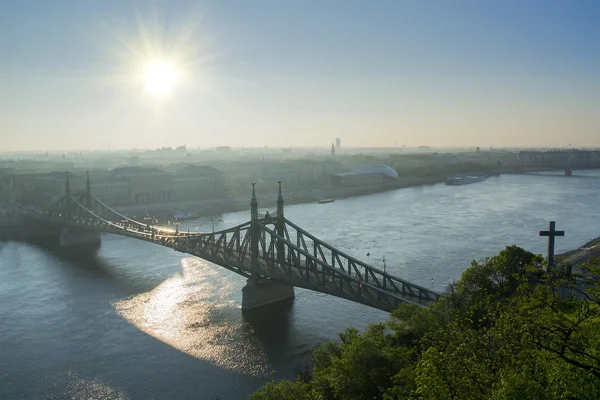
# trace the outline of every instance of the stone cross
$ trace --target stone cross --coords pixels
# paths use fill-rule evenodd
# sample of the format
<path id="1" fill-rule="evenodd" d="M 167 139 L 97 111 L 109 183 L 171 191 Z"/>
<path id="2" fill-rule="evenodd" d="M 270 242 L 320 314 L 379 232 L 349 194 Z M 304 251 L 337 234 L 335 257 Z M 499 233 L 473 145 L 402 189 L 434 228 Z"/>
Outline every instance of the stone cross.
<path id="1" fill-rule="evenodd" d="M 564 236 L 566 232 L 562 231 L 555 231 L 555 221 L 549 221 L 549 231 L 540 231 L 539 234 L 541 236 L 548 236 L 548 264 L 549 268 L 553 267 L 554 261 L 554 254 L 555 236 Z"/>

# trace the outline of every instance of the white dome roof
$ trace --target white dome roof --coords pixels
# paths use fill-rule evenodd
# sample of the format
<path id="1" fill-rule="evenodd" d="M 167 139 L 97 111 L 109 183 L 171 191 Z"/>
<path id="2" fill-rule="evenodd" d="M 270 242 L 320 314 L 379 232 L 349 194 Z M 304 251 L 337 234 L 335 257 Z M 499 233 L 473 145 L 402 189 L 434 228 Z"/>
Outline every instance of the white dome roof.
<path id="1" fill-rule="evenodd" d="M 396 171 L 392 168 L 388 166 L 382 165 L 373 166 L 362 168 L 347 172 L 335 174 L 337 176 L 344 177 L 342 176 L 359 175 L 380 174 L 388 176 L 395 179 L 398 179 L 398 175 Z"/>

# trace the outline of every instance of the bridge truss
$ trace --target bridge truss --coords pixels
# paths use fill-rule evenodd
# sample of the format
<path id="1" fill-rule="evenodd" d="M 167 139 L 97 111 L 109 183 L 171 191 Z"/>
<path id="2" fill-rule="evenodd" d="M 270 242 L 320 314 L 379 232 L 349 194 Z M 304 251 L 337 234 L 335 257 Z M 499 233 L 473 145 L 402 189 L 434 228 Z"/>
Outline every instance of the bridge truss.
<path id="1" fill-rule="evenodd" d="M 186 233 L 129 218 L 112 209 L 91 194 L 89 180 L 86 193 L 69 193 L 68 174 L 66 195 L 45 210 L 36 214 L 36 218 L 66 227 L 122 235 L 172 248 L 177 251 L 202 258 L 250 279 L 273 280 L 351 300 L 386 311 L 391 311 L 403 302 L 425 306 L 439 298 L 439 293 L 407 281 L 371 266 L 337 249 L 309 233 L 283 216 L 283 199 L 280 186 L 276 216 L 259 215 L 254 186 L 252 196 L 250 221 L 221 231 L 204 233 Z"/>

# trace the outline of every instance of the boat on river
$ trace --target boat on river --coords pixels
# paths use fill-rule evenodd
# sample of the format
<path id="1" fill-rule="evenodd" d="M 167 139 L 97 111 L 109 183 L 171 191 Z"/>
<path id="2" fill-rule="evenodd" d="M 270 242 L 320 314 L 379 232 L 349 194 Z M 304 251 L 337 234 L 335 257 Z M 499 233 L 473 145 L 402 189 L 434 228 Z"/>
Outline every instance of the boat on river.
<path id="1" fill-rule="evenodd" d="M 336 201 L 333 199 L 322 199 L 318 200 L 319 205 L 320 204 L 324 204 L 329 203 Z"/>
<path id="2" fill-rule="evenodd" d="M 466 176 L 464 177 L 455 177 L 447 179 L 445 182 L 446 185 L 462 185 L 474 183 L 483 181 L 487 179 L 489 177 L 485 176 Z"/>

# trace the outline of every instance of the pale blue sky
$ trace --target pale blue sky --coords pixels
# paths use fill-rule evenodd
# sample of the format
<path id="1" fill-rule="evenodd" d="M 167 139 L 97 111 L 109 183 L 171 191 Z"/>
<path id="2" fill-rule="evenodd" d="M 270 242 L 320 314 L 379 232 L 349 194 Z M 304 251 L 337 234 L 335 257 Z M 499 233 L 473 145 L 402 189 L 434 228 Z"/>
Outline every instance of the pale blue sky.
<path id="1" fill-rule="evenodd" d="M 4 150 L 151 148 L 184 144 L 191 146 L 328 146 L 336 136 L 349 146 L 435 145 L 439 146 L 600 146 L 600 2 L 537 0 L 472 1 L 232 0 L 197 1 L 55 0 L 0 0 L 0 129 Z M 175 62 L 182 75 L 171 96 L 161 99 L 150 96 L 139 82 L 143 63 L 156 59 Z"/>

